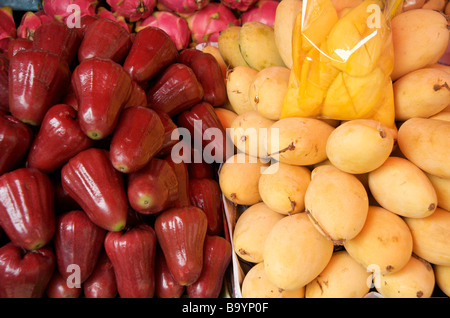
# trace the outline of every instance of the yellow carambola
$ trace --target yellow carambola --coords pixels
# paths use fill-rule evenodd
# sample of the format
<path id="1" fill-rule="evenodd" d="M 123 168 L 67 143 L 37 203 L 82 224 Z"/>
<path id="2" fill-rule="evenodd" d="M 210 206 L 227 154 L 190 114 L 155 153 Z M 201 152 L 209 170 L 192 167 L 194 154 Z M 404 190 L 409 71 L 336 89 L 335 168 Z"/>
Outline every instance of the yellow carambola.
<path id="1" fill-rule="evenodd" d="M 391 33 L 389 27 L 390 11 L 384 9 L 385 1 L 365 0 L 339 17 L 331 0 L 314 0 L 312 1 L 303 1 L 303 10 L 297 16 L 293 31 L 293 64 L 287 92 L 282 107 L 281 118 L 298 116 L 303 117 L 318 117 L 345 120 L 364 118 L 376 119 L 390 127 L 394 127 L 394 102 L 392 97 L 392 82 L 390 77 L 393 67 L 393 50 Z"/>

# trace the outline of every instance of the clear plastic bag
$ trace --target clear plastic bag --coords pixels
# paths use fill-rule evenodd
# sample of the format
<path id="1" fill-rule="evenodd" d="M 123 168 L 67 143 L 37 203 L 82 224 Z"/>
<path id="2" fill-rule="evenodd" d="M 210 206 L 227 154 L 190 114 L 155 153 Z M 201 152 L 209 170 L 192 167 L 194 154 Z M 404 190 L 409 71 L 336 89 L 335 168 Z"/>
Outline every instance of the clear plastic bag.
<path id="1" fill-rule="evenodd" d="M 282 106 L 281 117 L 309 117 L 345 120 L 363 118 L 374 119 L 390 127 L 395 126 L 395 115 L 391 75 L 394 59 L 390 22 L 395 13 L 401 10 L 402 0 L 304 0 L 302 10 L 297 16 L 293 32 L 293 65 L 289 82 L 289 87 Z"/>

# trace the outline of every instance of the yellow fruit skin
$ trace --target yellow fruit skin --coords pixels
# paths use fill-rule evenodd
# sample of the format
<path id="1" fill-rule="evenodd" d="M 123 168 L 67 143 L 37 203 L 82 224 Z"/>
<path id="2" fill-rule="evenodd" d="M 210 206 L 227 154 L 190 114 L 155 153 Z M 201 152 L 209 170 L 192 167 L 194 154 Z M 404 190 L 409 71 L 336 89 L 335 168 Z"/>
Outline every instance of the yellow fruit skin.
<path id="1" fill-rule="evenodd" d="M 311 180 L 311 173 L 309 169 L 302 166 L 296 166 L 282 163 L 278 163 L 279 165 L 276 172 L 261 175 L 258 186 L 262 201 L 266 203 L 272 210 L 285 215 L 304 211 L 305 205 L 304 200 L 306 190 Z"/>
<path id="2" fill-rule="evenodd" d="M 220 34 L 218 40 L 218 47 L 220 52 L 228 66 L 232 68 L 239 66 L 248 66 L 240 51 L 239 44 L 239 33 L 241 26 L 232 25 L 224 29 Z"/>
<path id="3" fill-rule="evenodd" d="M 399 14 L 392 19 L 391 24 L 394 48 L 394 68 L 391 76 L 394 81 L 406 74 L 413 71 L 424 67 L 430 64 L 436 63 L 446 50 L 448 44 L 450 31 L 447 27 L 447 22 L 445 17 L 442 13 L 432 10 L 421 8 L 407 11 Z"/>
<path id="4" fill-rule="evenodd" d="M 265 68 L 273 66 L 281 66 L 286 67 L 281 57 L 275 42 L 274 28 L 259 21 L 248 21 L 241 25 L 238 39 L 240 51 L 244 59 L 249 66 L 259 71 Z"/>
<path id="5" fill-rule="evenodd" d="M 433 292 L 435 285 L 435 276 L 431 264 L 412 255 L 409 261 L 401 270 L 394 273 L 380 276 L 378 285 L 375 277 L 375 286 L 377 291 L 383 296 L 387 298 L 430 298 Z"/>
<path id="6" fill-rule="evenodd" d="M 254 157 L 251 157 L 243 153 L 237 153 L 226 160 L 223 164 L 219 173 L 219 185 L 224 196 L 229 200 L 235 204 L 248 205 L 252 205 L 261 201 L 261 198 L 258 189 L 259 178 L 264 168 L 268 166 L 268 164 Z"/>
<path id="7" fill-rule="evenodd" d="M 435 115 L 450 105 L 450 73 L 441 69 L 425 67 L 411 72 L 401 77 L 393 84 L 395 107 L 395 117 L 397 121 L 403 121 L 415 117 L 419 117 L 426 118 Z"/>
<path id="8" fill-rule="evenodd" d="M 249 270 L 245 276 L 242 283 L 242 297 L 245 298 L 304 298 L 305 294 L 305 288 L 304 286 L 292 291 L 284 290 L 280 289 L 269 280 L 266 275 L 264 267 L 264 263 L 258 263 Z"/>
<path id="9" fill-rule="evenodd" d="M 271 127 L 268 134 L 267 149 L 270 157 L 280 162 L 296 165 L 313 165 L 326 159 L 326 142 L 334 127 L 320 120 L 312 118 L 291 117 L 278 120 Z M 274 136 L 277 132 L 278 136 Z"/>
<path id="10" fill-rule="evenodd" d="M 436 265 L 433 266 L 435 275 L 436 282 L 438 286 L 444 294 L 450 297 L 450 266 Z"/>
<path id="11" fill-rule="evenodd" d="M 231 106 L 235 113 L 239 115 L 254 109 L 249 99 L 249 91 L 250 85 L 258 73 L 259 72 L 253 69 L 248 66 L 236 66 L 228 72 L 226 83 L 227 94 L 229 102 Z"/>
<path id="12" fill-rule="evenodd" d="M 418 256 L 433 264 L 438 265 L 450 266 L 450 230 L 450 212 L 447 211 L 438 207 L 433 214 L 424 218 L 404 218 L 412 234 L 414 245 L 413 252 Z"/>
<path id="13" fill-rule="evenodd" d="M 338 168 L 343 171 L 354 174 L 361 174 L 366 173 L 375 169 L 382 165 L 384 161 L 388 158 L 393 149 L 395 137 L 394 132 L 385 125 L 377 121 L 365 119 L 354 119 L 356 120 L 347 121 L 336 127 L 327 140 L 326 149 L 327 156 L 331 163 Z"/>
<path id="14" fill-rule="evenodd" d="M 365 223 L 368 211 L 369 203 L 367 192 L 361 182 L 353 175 L 342 171 L 331 165 L 322 165 L 313 170 L 311 176 L 311 181 L 305 193 L 305 207 L 308 215 L 312 222 L 321 233 L 336 245 L 341 245 L 347 240 L 353 239 L 362 229 Z"/>
<path id="15" fill-rule="evenodd" d="M 319 275 L 326 266 L 331 258 L 333 251 L 333 243 L 318 232 L 310 221 L 305 213 L 298 213 L 292 215 L 286 216 L 275 224 L 275 225 L 269 233 L 264 244 L 263 255 L 265 271 L 269 280 L 279 288 L 286 290 L 295 290 L 303 287 Z"/>
<path id="16" fill-rule="evenodd" d="M 411 118 L 402 123 L 398 131 L 398 144 L 401 151 L 407 159 L 426 172 L 444 178 L 450 178 L 450 122 L 442 120 L 419 118 Z"/>
<path id="17" fill-rule="evenodd" d="M 307 298 L 362 298 L 368 293 L 370 284 L 367 283 L 370 276 L 366 269 L 353 259 L 345 250 L 341 250 L 334 253 L 326 267 L 314 280 L 306 285 L 305 296 Z"/>
<path id="18" fill-rule="evenodd" d="M 368 173 L 368 182 L 371 193 L 379 204 L 386 209 L 401 216 L 417 218 L 421 218 L 431 215 L 435 210 L 438 204 L 437 195 L 434 187 L 424 172 L 411 162 L 406 159 L 398 157 L 389 157 L 380 167 Z"/>
<path id="19" fill-rule="evenodd" d="M 297 14 L 301 12 L 302 8 L 302 0 L 281 0 L 278 5 L 275 14 L 274 27 L 273 25 L 274 30 L 275 42 L 281 57 L 283 61 L 287 68 L 292 69 L 293 65 L 292 50 L 292 37 L 294 25 Z"/>
<path id="20" fill-rule="evenodd" d="M 283 219 L 283 215 L 272 210 L 263 202 L 259 202 L 246 209 L 238 218 L 233 233 L 233 248 L 236 254 L 243 260 L 253 263 L 258 263 L 263 261 L 262 253 L 265 239 L 267 235 L 278 220 Z"/>
<path id="21" fill-rule="evenodd" d="M 238 150 L 252 156 L 263 158 L 267 157 L 267 150 L 266 141 L 268 132 L 274 121 L 266 118 L 257 111 L 255 110 L 250 110 L 239 115 L 232 121 L 230 133 L 231 139 Z"/>
<path id="22" fill-rule="evenodd" d="M 287 92 L 290 74 L 290 70 L 288 68 L 279 66 L 273 66 L 264 69 L 259 72 L 250 85 L 249 92 L 249 99 L 250 103 L 260 114 L 269 119 L 276 120 L 280 119 L 282 105 L 285 93 Z"/>
<path id="23" fill-rule="evenodd" d="M 438 206 L 448 211 L 450 211 L 450 178 L 443 178 L 429 174 L 426 174 L 433 186 L 436 192 L 437 198 Z"/>
<path id="24" fill-rule="evenodd" d="M 365 268 L 369 270 L 374 270 L 382 274 L 394 273 L 406 265 L 409 260 L 412 253 L 413 243 L 411 232 L 403 219 L 399 216 L 381 207 L 375 206 L 369 206 L 367 218 L 363 228 L 355 238 L 344 242 L 344 247 L 351 256 Z"/>

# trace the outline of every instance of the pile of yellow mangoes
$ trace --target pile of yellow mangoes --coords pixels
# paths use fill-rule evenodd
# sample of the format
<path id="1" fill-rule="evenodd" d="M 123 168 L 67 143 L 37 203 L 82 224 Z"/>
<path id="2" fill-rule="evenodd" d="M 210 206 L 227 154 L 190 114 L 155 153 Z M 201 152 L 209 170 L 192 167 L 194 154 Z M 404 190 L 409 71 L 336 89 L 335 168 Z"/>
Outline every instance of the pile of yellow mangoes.
<path id="1" fill-rule="evenodd" d="M 438 289 L 442 295 L 450 295 L 450 66 L 436 64 L 449 44 L 449 23 L 437 7 L 399 8 L 388 24 L 392 37 L 392 68 L 383 95 L 391 97 L 395 112 L 394 126 L 371 117 L 350 118 L 335 116 L 303 116 L 282 114 L 295 76 L 295 65 L 307 63 L 308 53 L 300 60 L 295 51 L 298 26 L 306 0 L 283 0 L 279 3 L 273 28 L 258 22 L 250 22 L 225 29 L 219 37 L 218 48 L 228 68 L 227 79 L 228 106 L 216 109 L 237 151 L 223 163 L 219 172 L 219 183 L 226 200 L 239 207 L 245 207 L 233 225 L 232 244 L 239 261 L 248 266 L 240 286 L 241 297 L 364 297 L 372 290 L 384 297 L 432 297 Z M 354 7 L 375 2 L 371 0 L 317 0 L 311 1 L 322 8 L 332 6 L 345 17 Z M 326 10 L 318 10 L 322 27 L 328 20 Z M 329 31 L 316 31 L 308 37 L 328 37 Z M 310 81 L 306 90 L 321 89 Z M 430 1 L 444 9 L 446 4 Z M 378 82 L 373 82 L 373 90 L 379 89 Z M 355 74 L 362 69 L 352 65 Z M 352 27 L 365 32 L 356 24 Z M 324 99 L 329 91 L 322 91 Z"/>

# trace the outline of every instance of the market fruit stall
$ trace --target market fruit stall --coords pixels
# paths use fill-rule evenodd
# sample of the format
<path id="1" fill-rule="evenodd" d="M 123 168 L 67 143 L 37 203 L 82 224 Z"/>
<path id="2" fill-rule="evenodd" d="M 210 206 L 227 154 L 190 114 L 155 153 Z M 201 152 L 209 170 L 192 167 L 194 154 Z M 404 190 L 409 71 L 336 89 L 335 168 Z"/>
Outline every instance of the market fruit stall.
<path id="1" fill-rule="evenodd" d="M 387 297 L 422 298 L 450 296 L 450 120 L 449 1 L 307 0 L 212 1 L 138 0 L 49 0 L 41 1 L 0 1 L 0 298 L 350 298 Z"/>

